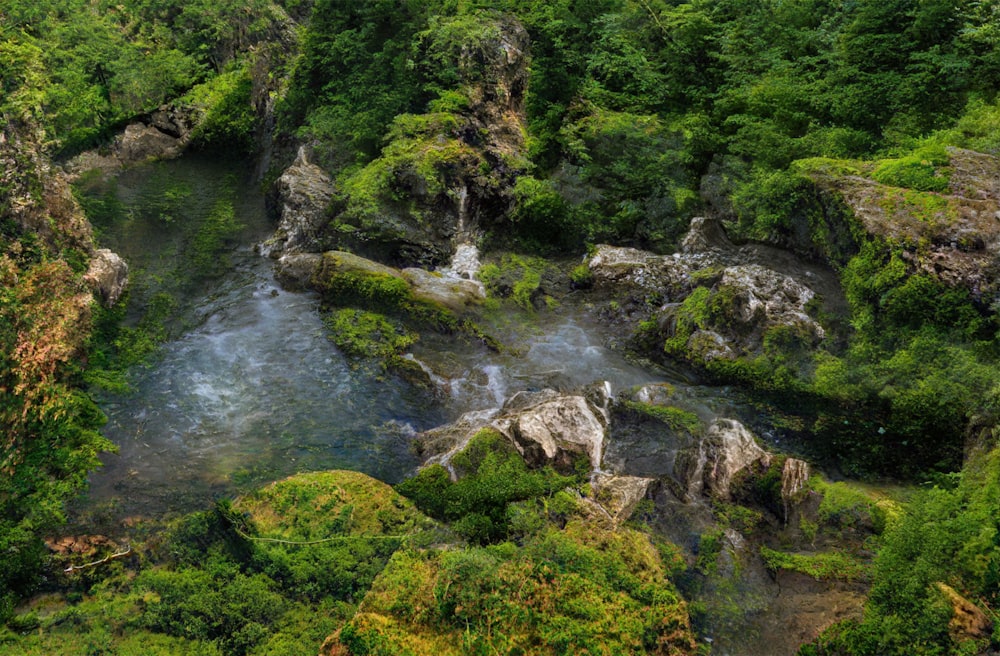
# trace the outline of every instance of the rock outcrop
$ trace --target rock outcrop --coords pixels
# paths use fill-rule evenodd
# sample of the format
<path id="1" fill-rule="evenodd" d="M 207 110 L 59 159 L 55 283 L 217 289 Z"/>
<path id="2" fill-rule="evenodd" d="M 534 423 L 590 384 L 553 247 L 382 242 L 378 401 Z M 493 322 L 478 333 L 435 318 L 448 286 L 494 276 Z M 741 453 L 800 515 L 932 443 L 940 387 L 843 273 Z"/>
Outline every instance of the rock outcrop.
<path id="1" fill-rule="evenodd" d="M 592 469 L 600 469 L 605 436 L 605 424 L 583 396 L 557 395 L 550 390 L 537 393 L 520 392 L 512 397 L 505 406 L 502 415 L 494 421 L 494 427 L 511 439 L 531 467 L 550 464 L 563 471 L 572 471 L 577 457 L 586 456 Z"/>
<path id="2" fill-rule="evenodd" d="M 641 477 L 616 475 L 602 472 L 595 472 L 590 480 L 593 497 L 592 502 L 597 505 L 610 521 L 612 527 L 618 527 L 631 517 L 639 503 L 645 499 L 654 479 Z"/>
<path id="3" fill-rule="evenodd" d="M 579 458 L 586 458 L 592 470 L 599 470 L 606 436 L 607 419 L 603 408 L 589 400 L 585 395 L 565 394 L 549 389 L 536 392 L 519 392 L 510 397 L 499 411 L 478 411 L 465 414 L 456 422 L 421 433 L 417 438 L 417 447 L 428 463 L 438 463 L 447 466 L 450 458 L 464 447 L 475 433 L 487 427 L 498 431 L 510 441 L 531 467 L 551 465 L 562 471 L 573 471 Z"/>
<path id="4" fill-rule="evenodd" d="M 759 354 L 768 331 L 779 329 L 798 342 L 813 345 L 825 336 L 825 330 L 808 312 L 818 297 L 810 285 L 820 285 L 836 304 L 842 296 L 832 271 L 827 272 L 815 265 L 809 266 L 766 246 L 752 245 L 737 247 L 732 244 L 717 221 L 696 216 L 682 242 L 682 251 L 671 255 L 659 255 L 631 248 L 598 246 L 588 263 L 596 287 L 612 295 L 617 305 L 633 325 L 655 315 L 663 340 L 682 340 L 677 354 L 699 363 L 717 359 L 731 359 Z M 684 306 L 684 301 L 701 289 L 697 307 Z"/>
<path id="5" fill-rule="evenodd" d="M 87 171 L 99 170 L 106 174 L 113 174 L 126 167 L 151 160 L 176 158 L 184 152 L 191 140 L 197 120 L 195 108 L 166 105 L 130 124 L 105 148 L 83 152 L 64 164 L 64 169 L 74 178 Z"/>
<path id="6" fill-rule="evenodd" d="M 327 234 L 340 246 L 398 265 L 439 266 L 448 262 L 459 244 L 472 242 L 481 231 L 507 221 L 514 202 L 512 190 L 518 176 L 526 170 L 524 99 L 528 73 L 528 33 L 514 18 L 482 15 L 493 27 L 463 41 L 428 43 L 437 58 L 454 62 L 460 79 L 455 95 L 462 100 L 450 102 L 447 110 L 398 118 L 381 156 L 367 165 L 364 170 L 344 182 L 345 201 Z"/>
<path id="7" fill-rule="evenodd" d="M 993 632 L 993 622 L 984 611 L 964 597 L 951 587 L 941 581 L 935 585 L 952 606 L 953 614 L 948 626 L 949 633 L 953 641 L 958 644 L 971 640 L 979 640 L 990 637 Z"/>
<path id="8" fill-rule="evenodd" d="M 485 290 L 478 282 L 415 268 L 398 269 L 343 251 L 330 251 L 321 255 L 313 253 L 287 253 L 279 258 L 276 267 L 276 276 L 279 282 L 289 290 L 316 289 L 323 292 L 325 285 L 324 281 L 329 281 L 332 277 L 345 274 L 391 278 L 405 283 L 413 299 L 459 312 L 480 304 L 485 298 Z"/>
<path id="9" fill-rule="evenodd" d="M 990 155 L 957 148 L 948 148 L 948 183 L 945 192 L 924 192 L 881 184 L 870 177 L 870 167 L 854 170 L 844 167 L 816 167 L 804 171 L 830 199 L 827 204 L 843 203 L 865 232 L 891 240 L 903 248 L 903 255 L 914 270 L 932 275 L 949 285 L 967 288 L 977 298 L 991 299 L 1000 292 L 1000 173 L 1000 159 Z"/>
<path id="10" fill-rule="evenodd" d="M 309 162 L 305 147 L 300 147 L 297 158 L 279 177 L 267 197 L 268 210 L 278 221 L 278 228 L 273 236 L 259 246 L 261 253 L 276 259 L 283 255 L 304 252 L 317 252 L 322 250 L 320 236 L 323 229 L 331 221 L 330 205 L 335 192 L 333 181 L 321 168 Z"/>
<path id="11" fill-rule="evenodd" d="M 119 300 L 128 282 L 128 265 L 120 256 L 108 249 L 98 249 L 95 253 L 84 279 L 90 286 L 99 301 L 106 307 L 111 307 Z"/>
<path id="12" fill-rule="evenodd" d="M 742 423 L 732 419 L 718 419 L 708 428 L 704 437 L 697 446 L 678 455 L 675 470 L 684 495 L 690 502 L 705 493 L 713 497 L 725 500 L 730 498 L 732 481 L 736 475 L 757 463 L 767 466 L 772 456 L 758 445 L 754 436 Z"/>

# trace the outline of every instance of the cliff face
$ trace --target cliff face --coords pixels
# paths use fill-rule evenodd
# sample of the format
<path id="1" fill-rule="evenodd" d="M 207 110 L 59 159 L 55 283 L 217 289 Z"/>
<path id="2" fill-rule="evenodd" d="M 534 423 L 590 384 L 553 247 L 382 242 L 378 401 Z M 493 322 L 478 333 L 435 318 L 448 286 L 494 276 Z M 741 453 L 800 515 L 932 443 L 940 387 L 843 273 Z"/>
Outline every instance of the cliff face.
<path id="1" fill-rule="evenodd" d="M 300 202 L 294 189 L 311 186 L 304 176 L 316 177 L 314 171 L 305 171 L 303 155 L 283 173 L 272 197 L 282 226 L 269 252 L 277 257 L 285 246 L 295 250 L 306 240 L 314 253 L 332 247 L 346 247 L 395 264 L 433 265 L 447 261 L 459 243 L 473 240 L 479 232 L 507 218 L 514 200 L 511 191 L 517 176 L 526 168 L 524 98 L 528 72 L 528 36 L 522 25 L 512 18 L 483 15 L 483 23 L 472 28 L 454 18 L 455 26 L 438 26 L 442 33 L 460 35 L 454 40 L 433 40 L 421 45 L 429 59 L 439 59 L 458 73 L 454 89 L 442 91 L 439 98 L 429 103 L 427 113 L 398 115 L 390 128 L 381 155 L 358 172 L 343 179 L 339 190 L 329 181 L 322 192 L 311 193 L 307 203 Z"/>

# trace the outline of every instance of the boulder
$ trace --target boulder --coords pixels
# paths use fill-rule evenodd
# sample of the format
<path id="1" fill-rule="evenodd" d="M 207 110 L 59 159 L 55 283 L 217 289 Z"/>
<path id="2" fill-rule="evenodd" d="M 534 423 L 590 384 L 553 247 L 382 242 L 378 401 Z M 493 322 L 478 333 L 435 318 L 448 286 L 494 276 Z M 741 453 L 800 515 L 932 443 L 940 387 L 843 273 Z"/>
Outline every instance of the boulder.
<path id="1" fill-rule="evenodd" d="M 550 464 L 563 471 L 573 471 L 575 459 L 582 455 L 588 458 L 592 469 L 600 469 L 605 436 L 605 426 L 595 411 L 583 396 L 541 394 L 539 402 L 535 402 L 531 393 L 520 392 L 512 398 L 512 404 L 505 406 L 502 416 L 494 422 L 494 426 L 512 440 L 529 465 L 533 467 Z"/>
<path id="2" fill-rule="evenodd" d="M 745 264 L 725 268 L 710 289 L 706 304 L 714 310 L 703 314 L 698 328 L 687 337 L 686 356 L 702 361 L 750 356 L 762 353 L 765 335 L 776 328 L 783 329 L 804 345 L 814 345 L 826 336 L 823 327 L 806 312 L 807 305 L 815 298 L 814 290 L 790 276 L 758 264 Z M 661 320 L 661 327 L 668 337 L 677 333 L 676 313 L 680 305 L 666 308 Z"/>
<path id="3" fill-rule="evenodd" d="M 128 265 L 120 256 L 108 249 L 98 249 L 94 254 L 84 279 L 93 291 L 100 303 L 106 307 L 112 307 L 121 296 L 128 282 Z"/>
<path id="4" fill-rule="evenodd" d="M 278 260 L 275 267 L 275 275 L 278 282 L 286 289 L 290 291 L 302 291 L 311 287 L 313 279 L 320 269 L 323 263 L 323 255 L 311 253 L 294 253 L 282 255 Z"/>
<path id="5" fill-rule="evenodd" d="M 669 298 L 679 290 L 690 288 L 690 274 L 699 267 L 687 258 L 659 255 L 633 248 L 598 245 L 587 263 L 593 277 L 594 286 L 612 288 L 619 294 L 634 290 L 663 295 Z"/>
<path id="6" fill-rule="evenodd" d="M 116 154 L 123 165 L 145 161 L 151 159 L 156 159 L 177 157 L 181 152 L 185 144 L 179 139 L 161 131 L 154 126 L 141 123 L 134 123 L 127 126 L 115 146 Z"/>
<path id="7" fill-rule="evenodd" d="M 691 502 L 706 492 L 713 497 L 725 500 L 730 499 L 730 488 L 735 476 L 755 464 L 769 465 L 771 456 L 758 445 L 753 435 L 743 424 L 736 420 L 720 418 L 710 425 L 704 437 L 697 446 L 678 454 L 675 471 L 681 483 L 683 495 Z"/>
<path id="8" fill-rule="evenodd" d="M 990 637 L 993 632 L 993 622 L 984 611 L 964 597 L 951 587 L 942 582 L 938 582 L 936 586 L 952 606 L 953 614 L 948 626 L 950 636 L 956 644 L 971 640 L 979 640 Z"/>
<path id="9" fill-rule="evenodd" d="M 463 449 L 473 435 L 483 428 L 489 427 L 496 430 L 510 440 L 529 466 L 536 467 L 551 465 L 563 471 L 573 471 L 576 459 L 584 455 L 593 470 L 599 469 L 604 445 L 606 422 L 601 408 L 593 406 L 585 396 L 565 394 L 549 389 L 536 392 L 517 392 L 499 409 L 466 413 L 456 422 L 421 433 L 417 437 L 417 449 L 425 458 L 425 464 L 437 463 L 446 466 L 453 455 Z"/>
<path id="10" fill-rule="evenodd" d="M 474 435 L 482 429 L 489 426 L 491 421 L 497 414 L 498 410 L 494 408 L 485 410 L 479 410 L 467 412 L 454 422 L 419 433 L 416 437 L 416 447 L 418 452 L 424 459 L 424 465 L 440 464 L 450 469 L 450 461 L 453 456 L 463 450 Z"/>
<path id="11" fill-rule="evenodd" d="M 330 207 L 335 191 L 334 183 L 323 170 L 308 161 L 305 147 L 300 147 L 297 158 L 278 179 L 268 197 L 268 208 L 280 223 L 274 235 L 260 246 L 261 253 L 276 259 L 286 253 L 315 252 L 322 250 L 318 236 L 331 220 Z"/>
<path id="12" fill-rule="evenodd" d="M 601 472 L 595 472 L 592 476 L 590 482 L 593 494 L 593 500 L 603 511 L 611 521 L 614 527 L 618 527 L 632 515 L 637 505 L 645 498 L 654 479 L 631 476 L 622 476 Z"/>
<path id="13" fill-rule="evenodd" d="M 454 311 L 460 312 L 483 302 L 486 296 L 482 283 L 472 280 L 448 276 L 418 268 L 406 268 L 401 271 L 402 277 L 410 283 L 412 292 L 415 298 L 444 306 Z"/>

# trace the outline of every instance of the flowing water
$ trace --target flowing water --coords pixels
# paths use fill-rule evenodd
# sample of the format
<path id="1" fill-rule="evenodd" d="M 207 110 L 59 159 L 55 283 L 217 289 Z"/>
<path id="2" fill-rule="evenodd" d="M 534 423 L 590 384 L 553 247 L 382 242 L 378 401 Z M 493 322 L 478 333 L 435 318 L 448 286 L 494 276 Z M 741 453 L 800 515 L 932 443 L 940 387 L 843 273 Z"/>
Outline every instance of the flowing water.
<path id="1" fill-rule="evenodd" d="M 90 184 L 89 192 L 106 210 L 94 220 L 103 243 L 129 260 L 133 275 L 129 320 L 139 325 L 153 301 L 168 293 L 175 303 L 167 322 L 175 335 L 149 364 L 129 371 L 130 394 L 101 394 L 109 420 L 104 430 L 120 451 L 104 456 L 105 467 L 93 475 L 87 504 L 115 517 L 181 512 L 204 507 L 213 500 L 298 471 L 337 468 L 357 469 L 393 484 L 419 466 L 410 446 L 414 433 L 453 420 L 466 411 L 495 408 L 518 389 L 572 389 L 606 379 L 615 391 L 664 378 L 630 364 L 603 345 L 604 337 L 586 305 L 569 300 L 554 310 L 520 314 L 499 313 L 484 320 L 487 330 L 513 347 L 497 354 L 474 342 L 426 332 L 410 356 L 428 370 L 438 389 L 432 392 L 345 359 L 327 338 L 314 294 L 284 292 L 273 279 L 271 261 L 256 254 L 253 247 L 274 229 L 265 215 L 262 194 L 234 165 L 192 158 L 132 169 L 103 184 Z M 206 274 L 192 271 L 192 249 L 207 220 L 229 202 L 235 218 L 219 258 L 226 265 Z M 626 439 L 608 454 L 621 466 L 644 446 Z"/>
<path id="2" fill-rule="evenodd" d="M 114 524 L 130 516 L 159 516 L 205 508 L 214 501 L 296 472 L 336 468 L 355 469 L 394 484 L 420 464 L 410 448 L 415 432 L 450 422 L 466 411 L 495 409 L 514 392 L 549 387 L 567 390 L 606 380 L 614 393 L 641 384 L 671 382 L 676 402 L 707 421 L 741 412 L 724 389 L 701 387 L 678 371 L 651 371 L 635 366 L 604 346 L 608 338 L 585 299 L 569 295 L 558 308 L 541 312 L 486 315 L 485 328 L 513 348 L 495 354 L 476 342 L 424 333 L 410 356 L 428 371 L 436 389 L 428 390 L 346 360 L 327 338 L 316 296 L 283 291 L 274 280 L 271 263 L 253 250 L 272 230 L 259 189 L 236 165 L 189 158 L 132 169 L 111 180 L 86 182 L 88 209 L 103 244 L 125 257 L 133 271 L 127 323 L 141 326 L 150 309 L 168 298 L 165 322 L 172 336 L 149 364 L 128 371 L 131 394 L 98 394 L 109 420 L 104 430 L 119 450 L 104 457 L 104 468 L 92 475 L 89 495 L 76 509 L 81 516 Z M 705 637 L 717 637 L 715 654 L 769 654 L 766 634 L 750 652 L 743 637 L 765 623 L 762 611 L 777 592 L 765 576 L 755 575 L 734 588 L 698 590 L 706 607 L 737 594 L 743 610 L 716 611 L 701 623 Z M 665 440 L 663 430 L 647 427 L 614 429 L 607 443 L 604 468 L 635 475 L 660 476 L 672 470 L 676 450 L 688 445 Z M 700 533 L 711 526 L 711 512 L 705 504 L 683 504 L 663 493 L 661 530 L 682 545 L 693 550 Z M 467 276 L 476 254 L 465 249 L 454 273 Z M 218 247 L 210 259 L 198 254 L 206 245 Z"/>

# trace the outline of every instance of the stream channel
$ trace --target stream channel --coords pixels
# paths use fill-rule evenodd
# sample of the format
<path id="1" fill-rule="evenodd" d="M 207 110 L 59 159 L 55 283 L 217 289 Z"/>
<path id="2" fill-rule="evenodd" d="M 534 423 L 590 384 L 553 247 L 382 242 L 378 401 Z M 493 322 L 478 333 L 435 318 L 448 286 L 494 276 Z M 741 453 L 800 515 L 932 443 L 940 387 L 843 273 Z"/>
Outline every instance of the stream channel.
<path id="1" fill-rule="evenodd" d="M 128 370 L 129 393 L 94 392 L 109 419 L 103 433 L 118 446 L 118 453 L 103 456 L 104 467 L 92 475 L 89 494 L 76 506 L 77 522 L 111 526 L 133 517 L 162 517 L 205 508 L 218 498 L 231 496 L 296 472 L 339 468 L 357 470 L 393 484 L 415 471 L 420 463 L 410 446 L 414 433 L 458 419 L 463 412 L 495 408 L 517 390 L 551 387 L 567 390 L 607 380 L 615 393 L 639 384 L 670 382 L 677 390 L 676 397 L 704 420 L 746 413 L 727 399 L 726 389 L 703 387 L 677 372 L 643 370 L 604 346 L 611 336 L 591 315 L 595 312 L 584 294 L 567 296 L 557 308 L 530 314 L 508 312 L 484 321 L 485 328 L 506 344 L 517 344 L 516 352 L 493 353 L 476 343 L 424 334 L 412 354 L 440 375 L 436 393 L 347 360 L 328 339 L 315 294 L 286 292 L 273 280 L 272 263 L 253 248 L 273 231 L 259 186 L 239 165 L 188 156 L 182 159 L 132 168 L 113 177 L 85 179 L 79 185 L 102 247 L 112 248 L 129 262 L 131 279 L 126 325 L 140 324 L 153 308 L 162 308 L 170 338 L 147 363 Z M 775 591 L 766 576 L 755 575 L 737 589 L 704 591 L 709 609 L 720 594 L 736 609 L 714 619 L 711 612 L 700 623 L 701 638 L 714 641 L 712 654 L 778 654 L 766 628 L 777 620 L 763 612 Z M 603 467 L 619 473 L 658 476 L 680 445 L 664 444 L 654 433 L 610 435 Z M 708 508 L 672 503 L 671 539 L 691 550 L 710 519 Z M 198 249 L 225 244 L 207 260 Z"/>

